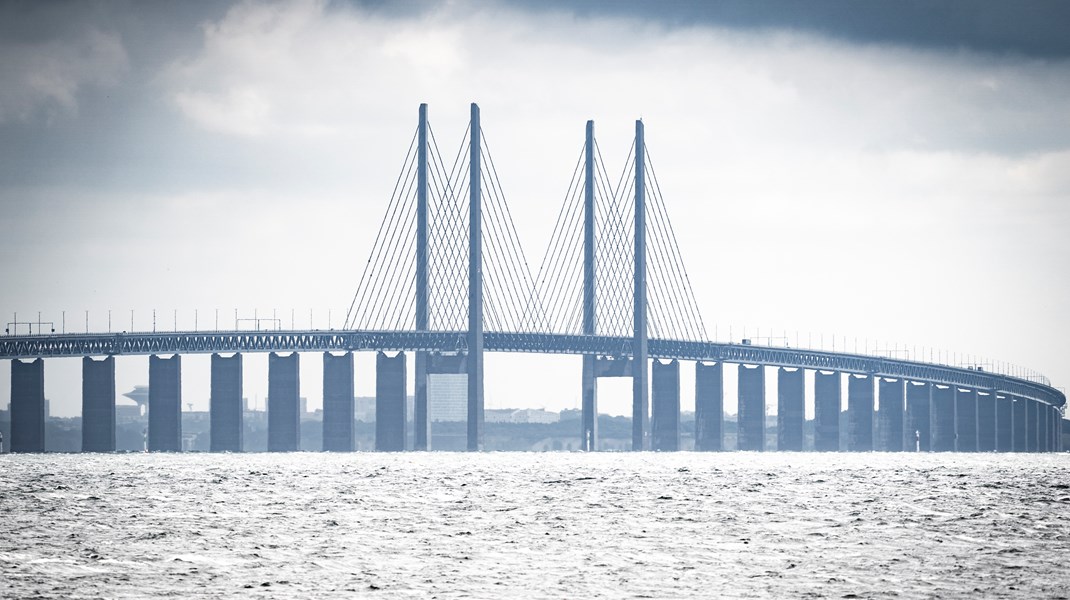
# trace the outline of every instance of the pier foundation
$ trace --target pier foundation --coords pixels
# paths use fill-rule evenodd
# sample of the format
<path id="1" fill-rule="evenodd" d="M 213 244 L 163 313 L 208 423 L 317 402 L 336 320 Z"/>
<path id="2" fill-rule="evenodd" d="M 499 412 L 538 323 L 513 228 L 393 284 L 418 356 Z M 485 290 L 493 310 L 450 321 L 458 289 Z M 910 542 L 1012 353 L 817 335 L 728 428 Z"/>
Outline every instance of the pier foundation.
<path id="1" fill-rule="evenodd" d="M 351 452 L 354 448 L 354 358 L 351 351 L 337 356 L 327 352 L 323 352 L 323 450 L 334 452 Z"/>
<path id="2" fill-rule="evenodd" d="M 11 429 L 10 452 L 39 453 L 45 451 L 45 429 L 46 411 L 44 391 L 44 359 L 38 358 L 32 361 L 25 362 L 17 359 L 11 360 L 11 385 L 10 408 Z"/>
<path id="3" fill-rule="evenodd" d="M 869 376 L 852 374 L 848 378 L 848 429 L 847 450 L 854 452 L 864 452 L 873 450 L 874 390 L 873 379 Z"/>
<path id="4" fill-rule="evenodd" d="M 215 452 L 241 452 L 243 447 L 243 362 L 241 353 L 236 353 L 229 357 L 225 357 L 219 354 L 213 354 L 211 358 L 210 433 L 210 451 Z"/>
<path id="5" fill-rule="evenodd" d="M 269 354 L 269 389 L 267 401 L 268 415 L 268 452 L 293 452 L 300 449 L 300 406 L 299 355 L 296 351 L 285 356 L 273 352 Z"/>
<path id="6" fill-rule="evenodd" d="M 765 451 L 765 380 L 764 367 L 760 365 L 752 366 L 742 364 L 738 365 L 738 386 L 737 449 L 743 451 Z"/>
<path id="7" fill-rule="evenodd" d="M 98 361 L 87 356 L 82 359 L 82 452 L 115 452 L 115 360 L 113 355 Z"/>
<path id="8" fill-rule="evenodd" d="M 803 451 L 803 428 L 805 416 L 805 378 L 803 369 L 789 369 L 782 367 L 778 369 L 778 405 L 777 428 L 777 446 L 779 451 Z"/>
<path id="9" fill-rule="evenodd" d="M 699 362 L 695 366 L 696 379 L 695 388 L 695 403 L 696 411 L 695 450 L 700 451 L 723 451 L 723 363 L 706 364 Z"/>
<path id="10" fill-rule="evenodd" d="M 680 447 L 680 365 L 678 359 L 665 363 L 656 359 L 652 363 L 651 377 L 652 385 L 652 393 L 651 397 L 652 411 L 651 431 L 652 439 L 652 449 L 656 451 L 678 451 Z"/>
<path id="11" fill-rule="evenodd" d="M 389 357 L 383 351 L 376 354 L 376 428 L 375 447 L 377 451 L 404 451 L 406 447 L 407 369 L 405 353 L 399 353 L 393 357 Z"/>
<path id="12" fill-rule="evenodd" d="M 816 371 L 815 376 L 815 402 L 814 445 L 815 451 L 829 451 L 834 452 L 839 450 L 839 424 L 841 405 L 842 381 L 841 373 L 834 372 Z"/>
<path id="13" fill-rule="evenodd" d="M 150 355 L 149 360 L 148 440 L 148 450 L 154 452 L 180 452 L 182 448 L 181 405 L 181 355 L 176 354 L 167 359 L 156 355 Z"/>

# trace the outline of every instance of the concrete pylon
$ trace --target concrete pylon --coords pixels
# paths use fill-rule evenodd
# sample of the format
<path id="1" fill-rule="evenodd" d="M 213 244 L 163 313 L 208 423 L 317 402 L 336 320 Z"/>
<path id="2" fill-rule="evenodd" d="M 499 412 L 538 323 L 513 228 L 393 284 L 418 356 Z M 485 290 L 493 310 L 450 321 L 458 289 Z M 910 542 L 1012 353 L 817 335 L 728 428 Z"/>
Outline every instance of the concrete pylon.
<path id="1" fill-rule="evenodd" d="M 38 359 L 26 362 L 17 359 L 11 360 L 11 385 L 10 408 L 11 427 L 10 452 L 40 453 L 45 451 L 45 427 L 46 417 L 44 387 L 44 359 Z"/>
<path id="2" fill-rule="evenodd" d="M 696 423 L 695 440 L 695 451 L 723 451 L 723 362 L 708 364 L 698 362 L 695 366 L 696 377 L 695 392 Z"/>
<path id="3" fill-rule="evenodd" d="M 243 448 L 243 361 L 241 353 L 236 353 L 228 358 L 216 353 L 211 356 L 210 435 L 210 451 L 215 452 L 241 452 Z"/>
<path id="4" fill-rule="evenodd" d="M 152 452 L 178 452 L 182 451 L 181 380 L 181 355 L 176 354 L 167 359 L 154 354 L 149 357 L 148 445 L 148 450 Z"/>
<path id="5" fill-rule="evenodd" d="M 841 405 L 842 383 L 842 377 L 840 372 L 816 371 L 815 376 L 815 402 L 814 445 L 815 451 L 834 452 L 840 450 L 840 433 L 839 422 Z"/>
<path id="6" fill-rule="evenodd" d="M 805 371 L 801 369 L 790 369 L 782 367 L 777 370 L 778 382 L 777 449 L 781 451 L 803 451 L 803 430 L 805 418 Z"/>
<path id="7" fill-rule="evenodd" d="M 115 436 L 115 356 L 109 356 L 102 360 L 97 361 L 87 356 L 82 359 L 82 452 L 114 452 L 116 447 Z"/>
<path id="8" fill-rule="evenodd" d="M 751 366 L 740 364 L 738 368 L 738 400 L 737 423 L 737 449 L 743 451 L 765 451 L 765 380 L 764 365 Z"/>

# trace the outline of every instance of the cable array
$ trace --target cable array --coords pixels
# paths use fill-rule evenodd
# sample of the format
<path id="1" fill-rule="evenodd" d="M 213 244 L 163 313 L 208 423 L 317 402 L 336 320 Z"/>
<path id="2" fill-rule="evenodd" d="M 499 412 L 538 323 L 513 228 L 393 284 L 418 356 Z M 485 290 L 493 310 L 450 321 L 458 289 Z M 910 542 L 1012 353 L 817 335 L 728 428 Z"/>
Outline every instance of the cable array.
<path id="1" fill-rule="evenodd" d="M 439 150 L 433 129 L 428 125 L 428 329 L 435 331 L 460 331 L 468 328 L 468 301 L 470 177 L 470 125 L 452 162 L 448 167 Z M 352 329 L 405 330 L 415 325 L 416 174 L 418 150 L 414 136 L 385 215 L 346 318 L 346 327 Z M 480 184 L 481 196 L 484 329 L 493 332 L 533 332 L 546 330 L 546 316 L 517 233 L 486 138 L 480 130 Z"/>
<path id="2" fill-rule="evenodd" d="M 595 141 L 595 242 L 596 334 L 629 336 L 633 333 L 634 275 L 635 145 L 633 141 L 623 168 L 615 183 L 608 177 L 600 151 Z M 655 338 L 706 341 L 705 329 L 659 184 L 646 148 L 647 155 L 644 182 L 647 210 L 646 224 L 648 333 Z M 583 239 L 584 147 L 576 165 L 538 275 L 538 289 L 547 309 L 550 332 L 577 334 L 582 331 Z"/>

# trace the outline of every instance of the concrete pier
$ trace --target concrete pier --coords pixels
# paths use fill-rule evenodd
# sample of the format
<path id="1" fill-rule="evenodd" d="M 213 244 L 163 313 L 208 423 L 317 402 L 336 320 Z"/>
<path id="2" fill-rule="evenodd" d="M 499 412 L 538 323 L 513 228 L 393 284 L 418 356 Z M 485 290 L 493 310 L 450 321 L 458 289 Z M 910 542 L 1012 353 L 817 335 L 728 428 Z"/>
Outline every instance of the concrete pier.
<path id="1" fill-rule="evenodd" d="M 805 417 L 805 371 L 801 369 L 789 369 L 782 367 L 778 369 L 778 406 L 777 429 L 777 446 L 779 451 L 803 451 L 803 428 Z"/>
<path id="2" fill-rule="evenodd" d="M 354 357 L 351 351 L 337 356 L 327 352 L 323 352 L 323 451 L 350 452 L 354 450 Z"/>
<path id="3" fill-rule="evenodd" d="M 597 407 L 597 388 L 596 365 L 597 357 L 593 355 L 583 355 L 582 359 L 581 392 L 582 396 L 581 417 L 581 449 L 585 451 L 596 451 L 598 438 Z"/>
<path id="4" fill-rule="evenodd" d="M 994 392 L 977 392 L 977 451 L 982 452 L 994 452 L 997 448 L 997 406 Z"/>
<path id="5" fill-rule="evenodd" d="M 215 452 L 241 452 L 243 448 L 243 370 L 242 354 L 236 353 L 229 357 L 225 357 L 219 354 L 213 354 L 211 358 L 210 434 L 210 451 Z"/>
<path id="6" fill-rule="evenodd" d="M 1062 438 L 1063 430 L 1062 432 L 1063 422 L 1062 413 L 1058 407 L 1052 407 L 1053 415 L 1053 433 L 1055 441 L 1054 451 L 1058 452 L 1062 452 L 1064 449 Z"/>
<path id="7" fill-rule="evenodd" d="M 870 376 L 861 376 L 852 374 L 848 378 L 848 413 L 847 450 L 854 452 L 873 451 L 873 446 L 874 391 L 873 380 Z"/>
<path id="8" fill-rule="evenodd" d="M 269 389 L 267 402 L 268 414 L 268 452 L 292 452 L 300 450 L 300 400 L 299 355 L 296 351 L 285 356 L 271 352 L 269 356 Z"/>
<path id="9" fill-rule="evenodd" d="M 428 375 L 429 353 L 421 351 L 414 353 L 414 380 L 413 449 L 417 451 L 429 451 L 431 447 L 431 424 L 429 412 L 428 393 Z"/>
<path id="10" fill-rule="evenodd" d="M 1013 403 L 1010 397 L 1005 395 L 999 395 L 993 391 L 992 393 L 995 405 L 996 421 L 996 451 L 1001 452 L 1013 452 L 1013 438 L 1014 422 Z"/>
<path id="11" fill-rule="evenodd" d="M 906 411 L 904 427 L 904 450 L 910 452 L 919 451 L 928 452 L 931 448 L 930 406 L 931 384 L 911 382 L 906 385 Z"/>
<path id="12" fill-rule="evenodd" d="M 16 359 L 11 361 L 11 385 L 10 408 L 11 429 L 10 452 L 39 453 L 45 451 L 45 423 L 46 417 L 44 387 L 44 360 L 40 358 L 27 362 Z"/>
<path id="13" fill-rule="evenodd" d="M 738 367 L 738 404 L 737 427 L 737 449 L 743 451 L 764 451 L 765 447 L 765 386 L 764 367 L 760 365 L 752 366 L 741 364 Z"/>
<path id="14" fill-rule="evenodd" d="M 407 378 L 406 357 L 405 353 L 399 353 L 393 357 L 388 357 L 383 351 L 376 354 L 376 428 L 375 447 L 377 451 L 404 451 L 406 447 L 406 424 Z M 469 409 L 473 408 L 470 402 Z"/>
<path id="15" fill-rule="evenodd" d="M 148 450 L 154 452 L 180 452 L 182 448 L 181 405 L 182 396 L 181 389 L 181 355 L 176 354 L 167 359 L 154 354 L 149 357 L 148 443 Z"/>
<path id="16" fill-rule="evenodd" d="M 652 439 L 652 451 L 678 451 L 680 447 L 680 365 L 678 359 L 665 363 L 656 359 L 652 363 L 651 379 L 652 385 L 652 393 L 651 397 L 652 411 L 651 431 Z"/>
<path id="17" fill-rule="evenodd" d="M 1050 452 L 1050 411 L 1046 404 L 1039 404 L 1038 411 L 1038 452 Z"/>
<path id="18" fill-rule="evenodd" d="M 115 363 L 114 356 L 109 356 L 97 362 L 90 357 L 83 357 L 82 386 L 82 452 L 115 452 Z"/>
<path id="19" fill-rule="evenodd" d="M 1009 397 L 1012 401 L 1013 426 L 1012 431 L 1013 440 L 1012 442 L 1013 452 L 1027 452 L 1027 429 L 1028 413 L 1025 399 L 1014 397 Z"/>
<path id="20" fill-rule="evenodd" d="M 839 451 L 839 421 L 841 405 L 842 379 L 840 372 L 815 371 L 815 412 L 814 435 L 814 451 Z"/>
<path id="21" fill-rule="evenodd" d="M 1039 423 L 1040 403 L 1033 400 L 1024 400 L 1027 414 L 1026 421 L 1026 452 L 1037 452 L 1039 449 L 1039 431 L 1040 433 Z"/>
<path id="22" fill-rule="evenodd" d="M 471 108 L 469 144 L 469 209 L 468 300 L 467 364 L 468 370 L 467 451 L 482 451 L 484 446 L 485 405 L 484 388 L 484 335 L 482 245 L 481 142 L 482 138 L 479 107 L 473 102 Z M 392 450 L 397 443 L 397 431 L 386 429 L 391 433 L 383 433 L 391 440 L 384 439 L 385 447 L 379 447 L 379 418 L 377 415 L 377 450 Z M 400 445 L 396 450 L 404 450 L 405 401 L 404 388 L 404 378 L 402 378 Z M 404 355 L 400 354 L 400 369 L 403 374 L 406 369 Z M 387 369 L 398 369 L 396 365 Z M 377 392 L 377 410 L 379 405 Z M 377 358 L 377 368 L 380 363 Z"/>
<path id="23" fill-rule="evenodd" d="M 974 452 L 978 451 L 977 438 L 978 429 L 977 424 L 977 394 L 975 390 L 960 389 L 955 387 L 955 398 L 956 414 L 955 418 L 956 428 L 956 452 Z"/>
<path id="24" fill-rule="evenodd" d="M 877 415 L 877 437 L 876 450 L 886 452 L 900 452 L 904 450 L 904 429 L 906 381 L 902 379 L 894 379 L 878 378 L 879 407 Z"/>
<path id="25" fill-rule="evenodd" d="M 938 385 L 931 385 L 931 404 L 931 452 L 955 452 L 955 388 Z"/>
<path id="26" fill-rule="evenodd" d="M 695 390 L 696 429 L 695 434 L 695 450 L 700 451 L 723 451 L 723 363 L 705 364 L 700 362 L 695 365 L 696 380 Z"/>

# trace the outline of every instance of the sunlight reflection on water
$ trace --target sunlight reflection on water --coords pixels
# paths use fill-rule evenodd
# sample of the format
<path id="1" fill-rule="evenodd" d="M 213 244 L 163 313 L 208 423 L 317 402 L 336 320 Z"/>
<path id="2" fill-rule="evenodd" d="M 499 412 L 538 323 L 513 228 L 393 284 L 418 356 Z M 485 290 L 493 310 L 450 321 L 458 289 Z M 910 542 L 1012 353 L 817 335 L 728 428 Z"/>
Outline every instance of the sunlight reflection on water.
<path id="1" fill-rule="evenodd" d="M 250 588 L 275 596 L 312 597 L 353 592 L 388 596 L 633 597 L 865 597 L 1066 596 L 1070 591 L 1070 524 L 1070 455 L 711 454 L 447 453 L 371 454 L 298 454 L 224 455 L 2 455 L 0 467 L 0 597 L 143 597 L 147 595 L 246 595 Z"/>

